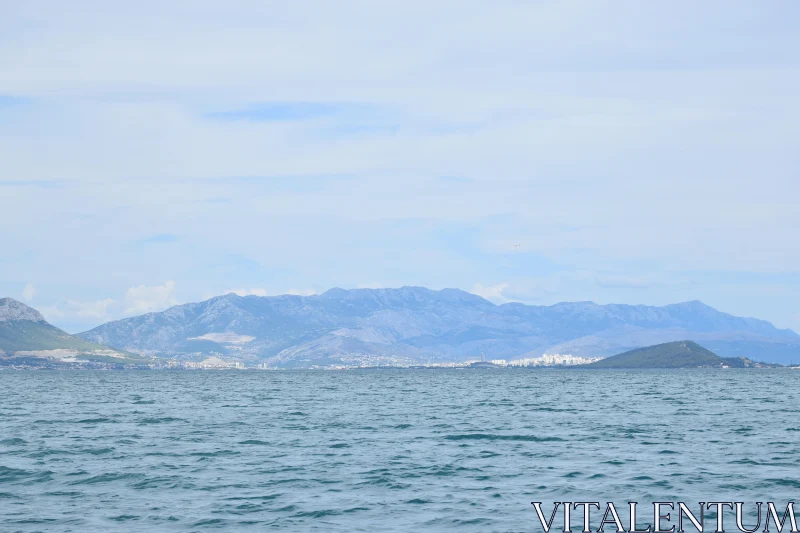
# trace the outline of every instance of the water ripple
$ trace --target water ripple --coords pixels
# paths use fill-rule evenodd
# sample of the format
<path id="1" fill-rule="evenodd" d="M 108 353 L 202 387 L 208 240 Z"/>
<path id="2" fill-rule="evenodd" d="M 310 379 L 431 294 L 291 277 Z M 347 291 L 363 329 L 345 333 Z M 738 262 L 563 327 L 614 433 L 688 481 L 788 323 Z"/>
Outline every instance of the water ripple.
<path id="1" fill-rule="evenodd" d="M 780 370 L 606 371 L 543 371 L 367 370 L 347 372 L 22 372 L 0 371 L 0 509 L 0 531 L 135 531 L 270 530 L 330 532 L 425 531 L 505 532 L 533 530 L 531 501 L 580 501 L 588 496 L 597 501 L 704 501 L 708 499 L 751 501 L 786 501 L 796 498 L 800 483 L 791 475 L 800 465 L 800 426 L 797 421 L 800 372 Z"/>

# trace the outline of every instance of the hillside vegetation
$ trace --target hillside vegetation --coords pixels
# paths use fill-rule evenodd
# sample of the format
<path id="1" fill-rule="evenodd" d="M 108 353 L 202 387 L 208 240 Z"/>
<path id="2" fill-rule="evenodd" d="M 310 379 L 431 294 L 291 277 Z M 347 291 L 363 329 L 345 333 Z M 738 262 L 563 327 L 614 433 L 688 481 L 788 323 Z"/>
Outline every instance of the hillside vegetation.
<path id="1" fill-rule="evenodd" d="M 712 368 L 733 367 L 741 368 L 755 366 L 772 366 L 755 363 L 748 359 L 740 357 L 732 358 L 723 358 L 694 342 L 690 341 L 677 341 L 631 350 L 585 366 L 593 368 L 641 369 L 650 368 Z"/>
<path id="2" fill-rule="evenodd" d="M 39 312 L 11 298 L 2 298 L 0 302 L 0 364 L 18 364 L 22 362 L 28 364 L 37 360 L 54 362 L 89 361 L 120 364 L 142 362 L 144 358 L 124 351 L 113 349 L 95 342 L 71 335 L 45 321 Z"/>

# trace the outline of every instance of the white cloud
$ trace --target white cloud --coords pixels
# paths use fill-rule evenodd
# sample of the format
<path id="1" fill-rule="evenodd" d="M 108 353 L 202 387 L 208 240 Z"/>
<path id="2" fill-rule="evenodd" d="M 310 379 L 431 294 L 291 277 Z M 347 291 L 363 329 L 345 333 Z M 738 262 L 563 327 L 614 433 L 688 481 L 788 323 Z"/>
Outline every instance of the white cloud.
<path id="1" fill-rule="evenodd" d="M 558 293 L 557 286 L 559 282 L 557 278 L 541 278 L 539 279 L 522 279 L 511 282 L 503 282 L 492 285 L 475 284 L 469 292 L 480 296 L 497 304 L 502 304 L 511 302 L 534 303 L 541 303 L 543 299 L 550 299 Z"/>
<path id="2" fill-rule="evenodd" d="M 470 292 L 495 303 L 506 303 L 510 301 L 509 299 L 505 297 L 503 293 L 509 288 L 509 283 L 500 283 L 495 285 L 485 286 L 477 282 L 472 288 Z"/>
<path id="3" fill-rule="evenodd" d="M 29 283 L 24 286 L 22 293 L 22 296 L 25 301 L 30 302 L 33 298 L 36 292 L 36 288 L 33 283 Z"/>
<path id="4" fill-rule="evenodd" d="M 273 292 L 263 288 L 248 288 L 250 289 L 241 288 L 239 289 L 229 289 L 224 291 L 224 294 L 236 294 L 240 296 L 248 296 L 252 295 L 257 296 L 273 296 L 285 294 L 303 296 L 309 296 L 317 293 L 312 289 L 295 289 L 291 288 L 283 292 Z"/>
<path id="5" fill-rule="evenodd" d="M 70 299 L 60 300 L 51 305 L 39 306 L 40 311 L 48 321 L 60 321 L 74 326 L 83 327 L 119 318 L 125 315 L 136 315 L 154 311 L 159 311 L 178 303 L 174 296 L 175 286 L 174 281 L 169 281 L 159 286 L 141 286 L 129 288 L 122 301 L 109 298 L 82 301 Z"/>
<path id="6" fill-rule="evenodd" d="M 66 317 L 86 319 L 90 319 L 100 321 L 110 320 L 112 316 L 111 312 L 115 303 L 114 299 L 106 298 L 106 299 L 90 301 L 78 301 L 72 300 L 60 301 L 53 305 L 49 306 L 43 306 L 39 309 L 48 321 L 57 320 Z"/>
<path id="7" fill-rule="evenodd" d="M 624 271 L 631 277 L 599 276 L 573 296 L 619 298 L 648 283 L 652 271 L 753 271 L 797 274 L 800 248 L 792 245 L 800 215 L 792 199 L 798 194 L 796 140 L 800 131 L 798 34 L 789 7 L 761 10 L 743 2 L 675 9 L 669 4 L 542 2 L 452 0 L 373 3 L 345 0 L 336 3 L 237 1 L 235 10 L 209 0 L 121 3 L 44 1 L 13 3 L 0 19 L 0 96 L 0 142 L 5 148 L 0 178 L 13 192 L 0 191 L 0 212 L 32 222 L 0 235 L 0 259 L 5 280 L 37 280 L 53 299 L 100 297 L 73 295 L 76 286 L 107 287 L 117 295 L 143 280 L 180 276 L 181 297 L 200 295 L 208 287 L 243 287 L 241 294 L 276 295 L 275 289 L 245 288 L 266 278 L 274 287 L 352 285 L 391 274 L 397 284 L 469 287 L 476 280 L 508 280 L 474 289 L 498 302 L 532 298 L 518 277 L 542 256 L 563 270 Z M 345 103 L 332 114 L 303 120 L 224 120 L 216 114 L 280 102 Z M 117 297 L 115 315 L 168 305 L 171 299 L 135 288 L 130 299 Z M 121 241 L 141 239 L 141 234 L 182 236 L 172 247 L 126 248 Z M 763 294 L 749 297 L 746 305 L 794 310 L 793 301 L 785 292 L 768 303 Z M 668 297 L 674 275 L 666 273 L 663 283 L 641 288 L 633 298 Z M 346 186 L 303 182 L 308 177 L 334 174 L 350 178 Z M 75 240 L 107 244 L 82 249 L 82 261 L 69 261 Z M 245 256 L 254 263 L 239 267 L 229 258 Z M 35 186 L 56 178 L 55 186 Z"/>
<path id="8" fill-rule="evenodd" d="M 60 319 L 64 317 L 65 313 L 59 306 L 59 304 L 55 304 L 48 306 L 40 306 L 37 308 L 49 323 Z"/>
<path id="9" fill-rule="evenodd" d="M 141 285 L 137 287 L 132 287 L 127 290 L 125 297 L 125 312 L 131 314 L 141 314 L 156 311 L 161 311 L 178 303 L 174 295 L 175 287 L 175 281 L 167 281 L 163 285 L 155 286 L 147 286 Z"/>
<path id="10" fill-rule="evenodd" d="M 236 294 L 240 296 L 248 296 L 252 295 L 257 296 L 268 296 L 268 291 L 263 288 L 253 288 L 247 289 L 241 288 L 239 289 L 228 289 L 224 291 L 224 294 Z"/>
<path id="11" fill-rule="evenodd" d="M 87 302 L 79 302 L 69 301 L 68 304 L 73 307 L 76 311 L 77 316 L 85 318 L 92 318 L 100 320 L 104 320 L 109 318 L 109 308 L 114 304 L 114 300 L 107 297 L 106 299 Z"/>

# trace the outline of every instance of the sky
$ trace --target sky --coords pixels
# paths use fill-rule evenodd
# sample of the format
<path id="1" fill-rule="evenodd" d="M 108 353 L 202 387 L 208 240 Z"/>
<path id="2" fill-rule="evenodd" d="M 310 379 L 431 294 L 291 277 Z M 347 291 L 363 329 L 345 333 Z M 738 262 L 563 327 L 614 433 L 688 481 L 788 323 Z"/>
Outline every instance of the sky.
<path id="1" fill-rule="evenodd" d="M 790 0 L 761 3 L 738 1 L 450 1 L 138 1 L 0 1 L 0 295 L 22 300 L 71 333 L 103 323 L 229 292 L 258 295 L 319 293 L 333 287 L 458 287 L 500 303 L 514 301 L 542 305 L 565 301 L 659 305 L 697 299 L 731 314 L 759 317 L 800 332 L 800 149 L 800 3 Z"/>

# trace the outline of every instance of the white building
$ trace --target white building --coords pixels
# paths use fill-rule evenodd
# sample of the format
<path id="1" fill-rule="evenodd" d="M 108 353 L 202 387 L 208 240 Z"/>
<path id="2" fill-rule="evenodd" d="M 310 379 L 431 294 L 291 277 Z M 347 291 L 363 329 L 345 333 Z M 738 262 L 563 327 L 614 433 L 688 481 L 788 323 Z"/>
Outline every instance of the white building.
<path id="1" fill-rule="evenodd" d="M 569 366 L 587 364 L 602 359 L 598 357 L 586 357 L 574 356 L 570 354 L 546 354 L 535 358 L 525 358 L 511 361 L 507 364 L 514 366 Z"/>

